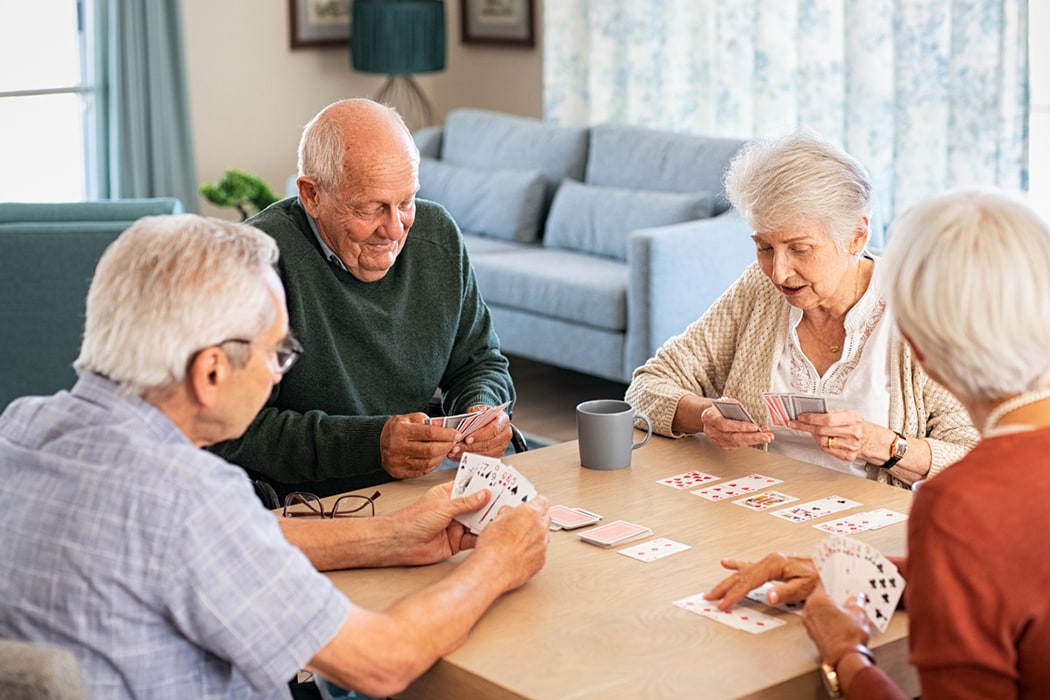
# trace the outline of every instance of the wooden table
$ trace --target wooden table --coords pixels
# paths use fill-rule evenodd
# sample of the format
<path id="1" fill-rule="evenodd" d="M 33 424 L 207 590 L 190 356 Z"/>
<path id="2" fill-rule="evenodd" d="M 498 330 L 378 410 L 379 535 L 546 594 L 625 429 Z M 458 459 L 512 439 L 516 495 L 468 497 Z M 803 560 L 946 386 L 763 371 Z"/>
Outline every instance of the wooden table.
<path id="1" fill-rule="evenodd" d="M 726 478 L 757 472 L 784 480 L 774 488 L 806 501 L 830 495 L 844 496 L 863 503 L 845 514 L 883 507 L 909 512 L 911 492 L 748 448 L 725 452 L 700 437 L 674 440 L 654 436 L 648 445 L 634 452 L 632 467 L 610 472 L 581 468 L 575 441 L 505 458 L 556 504 L 579 506 L 604 515 L 603 523 L 622 518 L 651 527 L 654 534 L 692 545 L 690 550 L 647 564 L 579 540 L 576 531 L 552 531 L 547 564 L 527 585 L 502 597 L 479 622 L 464 645 L 441 660 L 399 698 L 533 698 L 538 699 L 631 698 L 822 698 L 817 654 L 796 614 L 761 608 L 787 620 L 787 624 L 755 636 L 673 606 L 672 601 L 704 591 L 728 573 L 719 566 L 720 558 L 757 559 L 769 552 L 809 553 L 827 534 L 811 526 L 838 516 L 797 524 L 727 502 L 713 502 L 657 483 L 658 479 L 695 469 Z M 426 567 L 331 572 L 330 578 L 356 603 L 376 610 L 444 575 L 466 552 L 444 563 Z M 884 634 L 873 629 L 871 644 L 878 661 L 912 697 L 918 695 L 917 677 L 907 662 L 907 615 L 899 611 Z M 416 480 L 385 485 L 379 509 L 387 513 L 415 499 L 426 488 L 454 477 L 454 472 L 444 470 Z M 854 535 L 891 556 L 905 553 L 906 522 Z"/>

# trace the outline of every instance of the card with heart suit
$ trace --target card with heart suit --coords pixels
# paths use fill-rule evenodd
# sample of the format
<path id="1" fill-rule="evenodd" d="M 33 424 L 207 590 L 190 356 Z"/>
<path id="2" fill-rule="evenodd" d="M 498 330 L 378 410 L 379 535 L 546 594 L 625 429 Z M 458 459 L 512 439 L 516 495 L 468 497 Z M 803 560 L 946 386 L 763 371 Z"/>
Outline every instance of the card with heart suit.
<path id="1" fill-rule="evenodd" d="M 738 505 L 757 511 L 764 511 L 779 505 L 800 500 L 798 498 L 778 491 L 767 491 L 754 494 L 732 502 Z"/>
<path id="2" fill-rule="evenodd" d="M 820 518 L 838 512 L 862 505 L 858 502 L 838 496 L 830 496 L 770 512 L 770 515 L 792 522 L 798 523 Z"/>
<path id="3" fill-rule="evenodd" d="M 908 515 L 885 508 L 881 508 L 871 511 L 853 514 L 840 519 L 814 525 L 813 527 L 832 534 L 841 535 L 847 535 L 862 531 L 879 529 L 898 522 L 907 521 Z"/>
<path id="4" fill-rule="evenodd" d="M 658 480 L 658 483 L 680 490 L 686 490 L 705 483 L 718 480 L 722 478 L 695 470 Z"/>
<path id="5" fill-rule="evenodd" d="M 702 593 L 674 601 L 674 605 L 681 608 L 709 618 L 734 628 L 754 634 L 765 632 L 785 624 L 785 620 L 763 613 L 745 603 L 740 603 L 726 611 L 721 611 L 717 609 L 715 602 L 704 599 Z"/>
<path id="6" fill-rule="evenodd" d="M 584 541 L 602 547 L 609 547 L 652 534 L 652 530 L 647 527 L 622 520 L 618 520 L 583 532 L 577 536 Z"/>
<path id="7" fill-rule="evenodd" d="M 658 538 L 618 550 L 619 553 L 646 563 L 650 563 L 659 559 L 690 549 L 690 545 L 673 541 L 667 538 Z"/>
<path id="8" fill-rule="evenodd" d="M 451 495 L 455 497 L 471 495 L 483 489 L 489 489 L 490 497 L 483 507 L 476 511 L 455 516 L 455 519 L 475 534 L 479 534 L 498 514 L 504 506 L 514 507 L 534 498 L 537 494 L 535 487 L 515 469 L 495 458 L 469 453 L 464 453 L 457 471 Z"/>
<path id="9" fill-rule="evenodd" d="M 861 541 L 839 535 L 835 535 L 820 542 L 814 554 L 814 561 L 825 589 L 833 601 L 841 603 L 858 594 L 864 594 L 863 608 L 871 621 L 882 633 L 887 628 L 904 588 L 904 581 L 894 564 L 875 548 Z"/>
<path id="10" fill-rule="evenodd" d="M 751 600 L 763 605 L 770 606 L 766 598 L 768 591 L 774 584 L 773 582 L 767 582 L 750 591 L 746 597 Z M 770 607 L 789 612 L 800 614 L 805 604 L 805 600 L 799 601 L 789 601 L 779 603 Z"/>
<path id="11" fill-rule="evenodd" d="M 754 474 L 739 478 L 732 479 L 691 492 L 696 495 L 711 501 L 719 501 L 737 497 L 781 483 L 782 480 L 758 474 Z"/>

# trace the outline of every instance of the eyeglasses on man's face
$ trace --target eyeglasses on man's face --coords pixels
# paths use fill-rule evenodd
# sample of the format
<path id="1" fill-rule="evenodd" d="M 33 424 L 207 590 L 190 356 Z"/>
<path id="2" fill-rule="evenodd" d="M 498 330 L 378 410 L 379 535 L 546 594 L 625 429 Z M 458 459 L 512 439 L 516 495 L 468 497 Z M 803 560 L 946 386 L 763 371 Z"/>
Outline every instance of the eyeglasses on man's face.
<path id="1" fill-rule="evenodd" d="M 306 492 L 293 492 L 288 494 L 285 499 L 282 515 L 286 517 L 312 517 L 331 518 L 354 517 L 370 517 L 375 515 L 374 501 L 382 494 L 377 490 L 369 497 L 351 494 L 340 496 L 333 504 L 330 510 L 325 510 L 320 497 L 314 494 Z"/>
<path id="2" fill-rule="evenodd" d="M 230 343 L 246 344 L 250 346 L 254 344 L 272 351 L 275 362 L 271 367 L 275 374 L 284 375 L 294 366 L 305 349 L 294 336 L 289 335 L 277 345 L 271 345 L 246 339 L 230 338 L 215 344 L 219 346 Z"/>

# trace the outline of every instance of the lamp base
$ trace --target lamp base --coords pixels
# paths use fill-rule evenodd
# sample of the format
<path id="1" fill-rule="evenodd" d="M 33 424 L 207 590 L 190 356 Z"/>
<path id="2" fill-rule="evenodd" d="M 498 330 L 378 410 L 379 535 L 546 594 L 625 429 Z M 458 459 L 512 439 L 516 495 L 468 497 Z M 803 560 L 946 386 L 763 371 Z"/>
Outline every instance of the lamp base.
<path id="1" fill-rule="evenodd" d="M 398 74 L 389 76 L 374 97 L 375 101 L 397 109 L 411 132 L 433 124 L 433 107 L 420 87 L 410 74 Z"/>

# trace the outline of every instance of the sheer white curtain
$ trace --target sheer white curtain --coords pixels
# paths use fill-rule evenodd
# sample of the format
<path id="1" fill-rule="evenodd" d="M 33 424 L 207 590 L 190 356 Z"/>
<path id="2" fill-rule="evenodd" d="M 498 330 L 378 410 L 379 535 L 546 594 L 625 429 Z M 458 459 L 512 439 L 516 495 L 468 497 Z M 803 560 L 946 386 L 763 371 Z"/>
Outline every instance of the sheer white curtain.
<path id="1" fill-rule="evenodd" d="M 645 0 L 551 0 L 544 5 L 544 117 L 558 123 L 622 122 L 703 134 L 742 137 L 779 135 L 804 126 L 841 145 L 869 168 L 876 183 L 877 199 L 873 245 L 881 245 L 881 228 L 917 197 L 958 184 L 994 184 L 1014 190 L 1027 189 L 1028 103 L 1027 0 Z"/>

